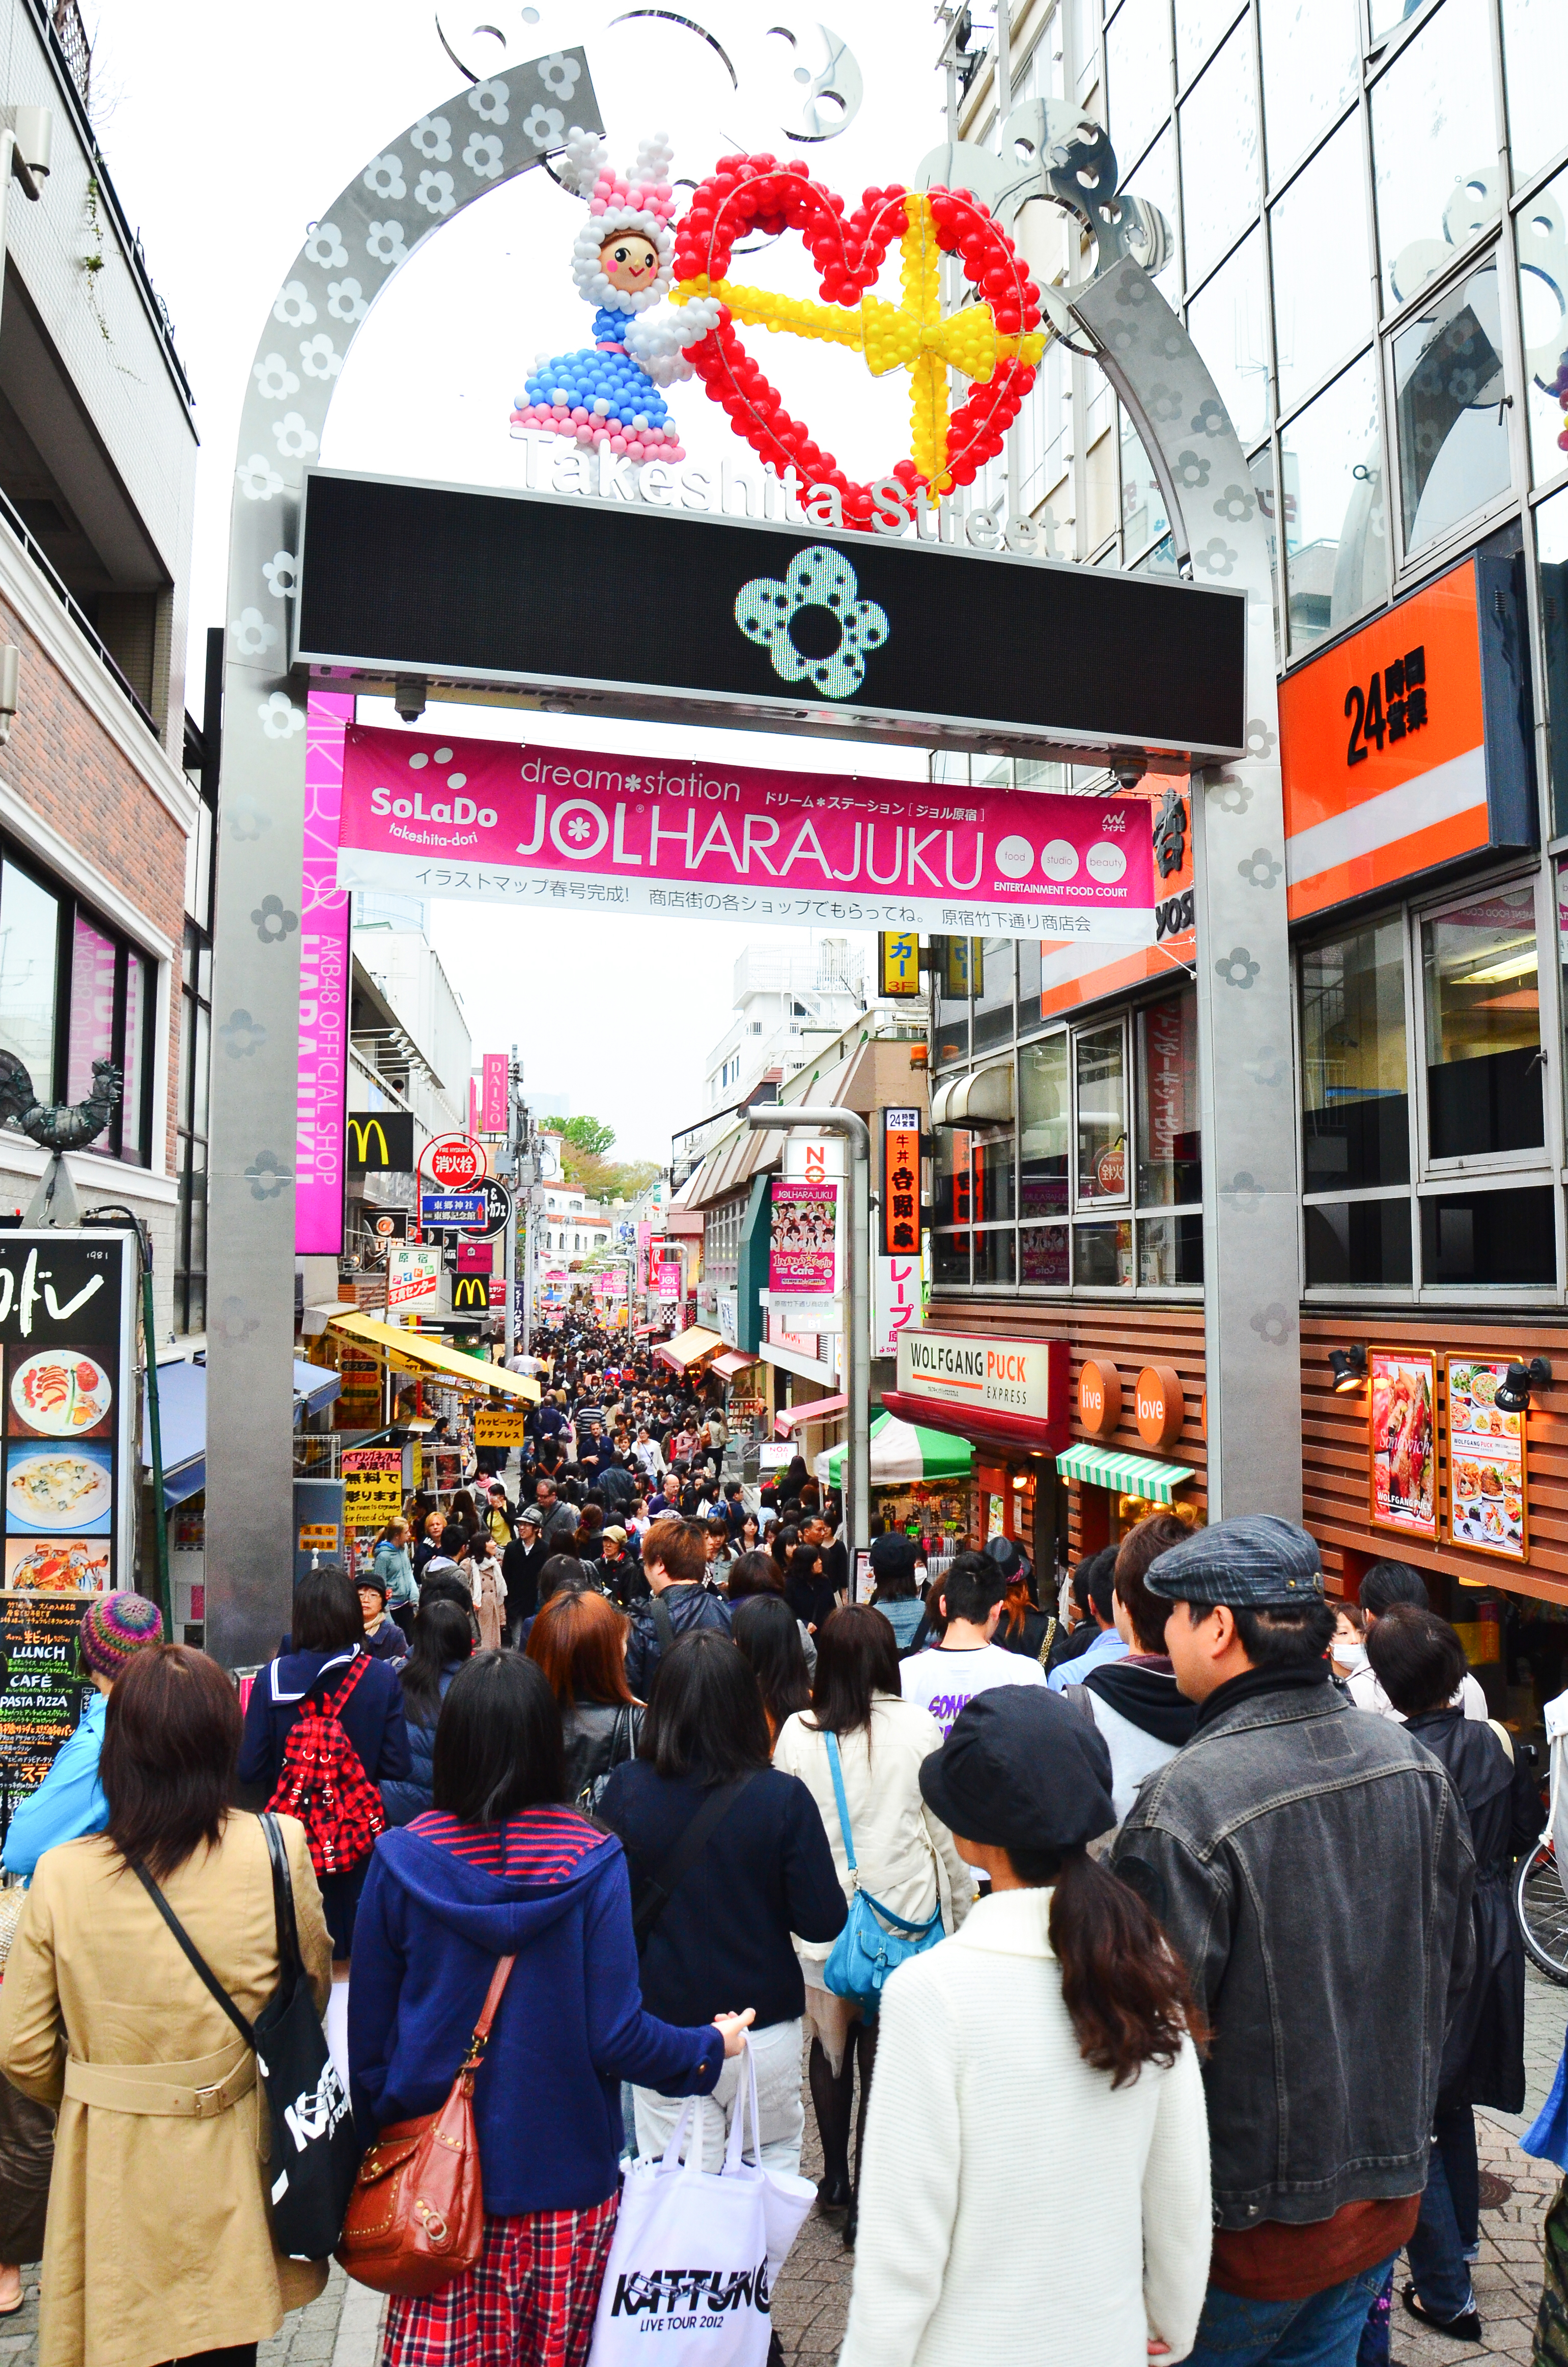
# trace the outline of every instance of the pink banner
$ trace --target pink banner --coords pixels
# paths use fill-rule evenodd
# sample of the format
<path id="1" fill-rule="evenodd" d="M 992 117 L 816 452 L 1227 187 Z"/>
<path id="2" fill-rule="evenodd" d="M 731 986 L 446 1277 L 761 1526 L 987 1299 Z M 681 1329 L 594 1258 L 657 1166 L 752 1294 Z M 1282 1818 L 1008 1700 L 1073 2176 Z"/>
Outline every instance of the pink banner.
<path id="1" fill-rule="evenodd" d="M 838 1185 L 834 1183 L 800 1183 L 775 1180 L 772 1186 L 769 1289 L 796 1296 L 812 1295 L 835 1296 L 837 1286 L 835 1247 L 838 1212 Z"/>
<path id="2" fill-rule="evenodd" d="M 502 1053 L 486 1053 L 482 1059 L 482 1096 L 479 1131 L 504 1135 L 508 1129 L 508 1056 Z"/>
<path id="3" fill-rule="evenodd" d="M 446 741 L 355 725 L 346 735 L 340 880 L 344 886 L 513 903 L 567 902 L 678 917 L 699 912 L 764 923 L 1100 937 L 1152 943 L 1155 894 L 1148 803 L 1144 799 L 1081 798 L 737 766 L 672 768 L 660 760 L 474 740 Z"/>
<path id="4" fill-rule="evenodd" d="M 338 840 L 344 775 L 344 731 L 353 724 L 354 698 L 311 691 L 308 700 L 305 824 L 302 870 L 297 1137 L 296 1254 L 338 1255 L 342 1251 L 345 1092 L 348 1040 L 350 897 L 338 884 Z"/>

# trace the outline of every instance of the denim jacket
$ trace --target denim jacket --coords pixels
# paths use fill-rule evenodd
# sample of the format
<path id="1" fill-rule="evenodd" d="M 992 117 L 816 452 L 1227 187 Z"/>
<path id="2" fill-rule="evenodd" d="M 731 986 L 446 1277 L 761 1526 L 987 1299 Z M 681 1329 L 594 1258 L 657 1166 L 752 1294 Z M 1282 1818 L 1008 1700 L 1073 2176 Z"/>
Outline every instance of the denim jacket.
<path id="1" fill-rule="evenodd" d="M 1471 1976 L 1473 1859 L 1464 1815 L 1442 1766 L 1400 1726 L 1357 1710 L 1325 1682 L 1249 1694 L 1221 1708 L 1139 1792 L 1114 1846 L 1112 1864 L 1157 1915 L 1184 1965 L 1213 2036 L 1205 2068 L 1216 2224 L 1243 2230 L 1266 2219 L 1303 2225 L 1325 2219 L 1349 2202 L 1407 2196 L 1423 2189 L 1446 2026 Z"/>

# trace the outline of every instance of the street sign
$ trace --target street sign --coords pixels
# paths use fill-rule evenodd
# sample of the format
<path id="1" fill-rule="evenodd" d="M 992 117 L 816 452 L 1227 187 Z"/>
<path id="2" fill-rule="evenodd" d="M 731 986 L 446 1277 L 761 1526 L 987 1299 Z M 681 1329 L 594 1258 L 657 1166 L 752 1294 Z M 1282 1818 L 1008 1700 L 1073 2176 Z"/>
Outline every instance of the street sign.
<path id="1" fill-rule="evenodd" d="M 419 1172 L 428 1174 L 434 1185 L 443 1192 L 466 1192 L 474 1189 L 485 1175 L 489 1161 L 484 1147 L 469 1135 L 455 1132 L 433 1138 L 423 1146 L 418 1156 Z"/>
<path id="2" fill-rule="evenodd" d="M 475 1445 L 480 1447 L 510 1447 L 525 1445 L 526 1438 L 526 1411 L 506 1409 L 480 1410 L 476 1412 L 474 1425 Z"/>
<path id="3" fill-rule="evenodd" d="M 482 1222 L 464 1222 L 462 1229 L 486 1241 L 503 1237 L 513 1218 L 513 1195 L 507 1185 L 494 1178 L 486 1178 L 476 1189 L 474 1196 L 481 1200 L 483 1205 Z"/>
<path id="4" fill-rule="evenodd" d="M 420 1195 L 420 1219 L 422 1228 L 427 1229 L 477 1229 L 485 1220 L 486 1204 L 484 1194 L 477 1191 L 449 1190 Z"/>

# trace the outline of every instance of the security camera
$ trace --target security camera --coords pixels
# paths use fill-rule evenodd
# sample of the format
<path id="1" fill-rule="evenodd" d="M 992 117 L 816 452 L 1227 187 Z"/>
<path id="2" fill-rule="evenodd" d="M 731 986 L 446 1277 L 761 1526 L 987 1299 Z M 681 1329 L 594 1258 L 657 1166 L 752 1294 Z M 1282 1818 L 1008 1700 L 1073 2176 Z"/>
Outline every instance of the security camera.
<path id="1" fill-rule="evenodd" d="M 417 722 L 424 711 L 427 698 L 427 682 L 425 676 L 413 674 L 398 674 L 394 681 L 394 705 L 400 719 L 410 724 Z"/>
<path id="2" fill-rule="evenodd" d="M 1119 759 L 1112 767 L 1114 777 L 1121 787 L 1127 790 L 1134 789 L 1146 773 L 1146 760 L 1141 757 Z"/>

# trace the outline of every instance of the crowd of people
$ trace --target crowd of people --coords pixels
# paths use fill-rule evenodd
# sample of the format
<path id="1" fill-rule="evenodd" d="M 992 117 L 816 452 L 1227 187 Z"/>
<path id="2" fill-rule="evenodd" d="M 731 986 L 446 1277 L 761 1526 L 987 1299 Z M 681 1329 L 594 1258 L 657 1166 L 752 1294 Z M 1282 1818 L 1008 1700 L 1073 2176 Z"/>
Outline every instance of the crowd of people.
<path id="1" fill-rule="evenodd" d="M 723 1414 L 604 1343 L 562 1341 L 518 1465 L 495 1455 L 467 1497 L 410 1506 L 356 1570 L 324 1565 L 298 1584 L 291 1626 L 243 1703 L 212 1660 L 163 1639 L 156 1609 L 133 1593 L 95 1602 L 82 1625 L 89 1713 L 6 1838 L 6 1869 L 30 1877 L 0 1990 L 0 2305 L 20 2305 L 20 2263 L 42 2258 L 42 2367 L 243 2366 L 327 2272 L 273 2244 L 255 2067 L 213 1990 L 254 2021 L 280 1974 L 263 1808 L 279 1819 L 303 1960 L 363 2145 L 442 2104 L 501 1963 L 510 1965 L 473 2092 L 485 2216 L 480 2257 L 434 2292 L 389 2301 L 384 2367 L 587 2366 L 626 2161 L 664 2155 L 694 2096 L 686 2152 L 715 2172 L 755 2073 L 755 2154 L 769 2173 L 798 2175 L 810 2105 L 822 2157 L 815 2208 L 853 2259 L 841 2367 L 973 2367 L 1036 2357 L 1122 2367 L 1191 2358 L 1204 2367 L 1377 2367 L 1389 2360 L 1396 2259 L 1409 2259 L 1399 2312 L 1461 2344 L 1482 2335 L 1471 2275 L 1480 2208 L 1473 2107 L 1522 2107 L 1524 1956 L 1506 1883 L 1542 1822 L 1539 1794 L 1412 1569 L 1378 1564 L 1350 1606 L 1325 1598 L 1316 1545 L 1290 1521 L 1252 1515 L 1202 1528 L 1160 1512 L 1077 1568 L 1064 1602 L 1004 1538 L 928 1574 L 923 1539 L 874 1537 L 870 1602 L 852 1601 L 837 1505 L 797 1459 L 762 1490 L 723 1478 Z M 174 1946 L 152 1895 L 160 1892 L 213 1976 L 205 1985 Z"/>

